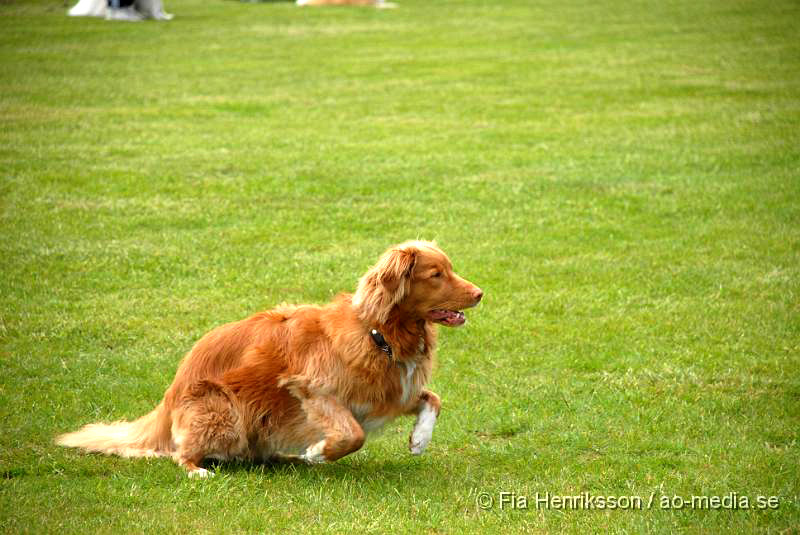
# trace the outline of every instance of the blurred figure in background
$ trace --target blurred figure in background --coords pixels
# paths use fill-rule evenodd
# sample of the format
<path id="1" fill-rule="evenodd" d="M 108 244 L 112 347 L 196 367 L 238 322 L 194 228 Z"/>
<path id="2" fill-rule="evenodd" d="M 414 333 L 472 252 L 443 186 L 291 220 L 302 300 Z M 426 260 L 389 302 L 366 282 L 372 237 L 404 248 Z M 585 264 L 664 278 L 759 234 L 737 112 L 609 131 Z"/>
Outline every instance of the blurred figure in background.
<path id="1" fill-rule="evenodd" d="M 107 20 L 137 21 L 144 20 L 144 15 L 137 11 L 134 7 L 134 0 L 108 0 L 107 8 L 105 16 Z"/>
<path id="2" fill-rule="evenodd" d="M 160 20 L 169 20 L 174 16 L 164 12 L 162 0 L 81 0 L 67 12 L 71 16 L 91 16 L 104 17 L 108 20 L 139 21 L 149 18 Z"/>

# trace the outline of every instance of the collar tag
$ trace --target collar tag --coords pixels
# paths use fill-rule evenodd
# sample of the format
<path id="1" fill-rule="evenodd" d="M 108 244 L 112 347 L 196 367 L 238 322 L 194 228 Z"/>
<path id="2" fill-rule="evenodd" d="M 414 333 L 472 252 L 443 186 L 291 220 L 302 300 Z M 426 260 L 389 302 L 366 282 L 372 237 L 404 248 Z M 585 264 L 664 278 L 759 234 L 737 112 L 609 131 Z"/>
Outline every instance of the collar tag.
<path id="1" fill-rule="evenodd" d="M 393 355 L 391 348 L 381 333 L 374 329 L 372 329 L 370 333 L 373 340 L 380 350 L 386 353 L 387 357 L 391 360 Z"/>

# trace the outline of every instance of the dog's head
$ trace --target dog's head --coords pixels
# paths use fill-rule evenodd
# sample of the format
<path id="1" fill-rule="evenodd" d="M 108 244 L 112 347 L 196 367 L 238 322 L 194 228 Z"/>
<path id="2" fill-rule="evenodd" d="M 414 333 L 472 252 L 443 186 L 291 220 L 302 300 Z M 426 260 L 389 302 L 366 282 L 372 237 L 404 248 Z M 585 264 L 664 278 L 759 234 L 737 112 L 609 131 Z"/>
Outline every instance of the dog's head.
<path id="1" fill-rule="evenodd" d="M 421 319 L 449 326 L 461 326 L 467 321 L 461 310 L 477 305 L 484 293 L 479 288 L 454 273 L 450 260 L 433 242 L 409 241 L 391 248 L 384 253 L 376 264 L 361 279 L 352 301 L 363 320 L 373 320 L 380 324 L 386 323 L 391 312 L 397 307 L 406 318 Z"/>

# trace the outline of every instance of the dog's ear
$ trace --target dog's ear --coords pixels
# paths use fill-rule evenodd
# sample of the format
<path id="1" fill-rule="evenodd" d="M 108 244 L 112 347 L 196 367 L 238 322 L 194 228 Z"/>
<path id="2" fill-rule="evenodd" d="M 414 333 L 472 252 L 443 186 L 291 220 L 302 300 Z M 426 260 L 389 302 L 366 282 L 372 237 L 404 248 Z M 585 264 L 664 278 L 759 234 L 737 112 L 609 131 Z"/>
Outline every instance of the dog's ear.
<path id="1" fill-rule="evenodd" d="M 353 299 L 353 304 L 359 311 L 360 317 L 365 320 L 373 320 L 380 324 L 385 323 L 393 307 L 405 297 L 410 288 L 410 276 L 414 266 L 418 252 L 415 247 L 408 246 L 400 248 L 392 248 L 385 252 L 376 264 L 361 279 Z"/>

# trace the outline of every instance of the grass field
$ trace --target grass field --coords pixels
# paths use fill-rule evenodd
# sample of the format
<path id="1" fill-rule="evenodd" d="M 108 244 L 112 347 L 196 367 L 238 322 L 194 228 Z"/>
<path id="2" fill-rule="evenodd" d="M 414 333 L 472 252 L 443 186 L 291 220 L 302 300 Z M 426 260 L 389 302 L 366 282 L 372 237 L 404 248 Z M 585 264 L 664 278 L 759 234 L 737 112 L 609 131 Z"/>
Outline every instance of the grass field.
<path id="1" fill-rule="evenodd" d="M 0 1 L 0 392 L 0 530 L 9 533 L 361 533 L 800 532 L 800 4 L 793 1 L 665 1 L 401 0 L 400 10 L 297 8 L 289 2 L 243 3 L 227 0 L 166 0 L 174 21 L 133 24 L 69 18 L 61 1 Z M 413 458 L 405 448 L 412 420 L 396 420 L 357 453 L 330 465 L 310 467 L 219 466 L 212 481 L 189 480 L 170 460 L 133 460 L 87 455 L 53 446 L 53 436 L 92 421 L 136 418 L 156 405 L 186 350 L 208 329 L 282 302 L 327 302 L 336 292 L 353 290 L 357 279 L 388 245 L 416 237 L 438 240 L 459 272 L 485 289 L 487 296 L 462 330 L 440 329 L 439 363 L 431 386 L 444 400 L 442 416 L 427 454 Z M 536 495 L 642 497 L 643 507 L 611 510 L 535 506 Z M 733 496 L 748 498 L 750 509 L 666 509 L 664 500 Z M 778 508 L 757 509 L 758 496 L 777 497 Z M 502 492 L 514 493 L 514 508 L 500 502 Z"/>

